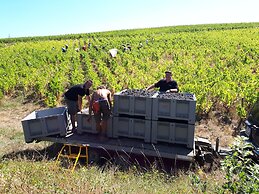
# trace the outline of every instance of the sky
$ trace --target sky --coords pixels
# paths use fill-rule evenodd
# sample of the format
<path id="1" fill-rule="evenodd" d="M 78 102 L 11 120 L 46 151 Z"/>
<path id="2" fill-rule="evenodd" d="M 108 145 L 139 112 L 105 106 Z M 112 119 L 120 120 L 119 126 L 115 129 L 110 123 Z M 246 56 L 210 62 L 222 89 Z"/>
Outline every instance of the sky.
<path id="1" fill-rule="evenodd" d="M 131 29 L 151 27 L 171 26 L 182 25 L 202 24 L 223 23 L 259 22 L 259 0 L 0 0 L 0 38 L 58 35 L 68 34 L 98 32 L 125 29 Z"/>

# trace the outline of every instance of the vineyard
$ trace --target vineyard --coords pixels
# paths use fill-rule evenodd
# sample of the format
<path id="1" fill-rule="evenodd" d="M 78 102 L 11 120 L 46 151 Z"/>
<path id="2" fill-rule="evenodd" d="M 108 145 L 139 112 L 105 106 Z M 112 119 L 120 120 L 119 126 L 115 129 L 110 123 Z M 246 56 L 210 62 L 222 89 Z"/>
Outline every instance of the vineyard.
<path id="1" fill-rule="evenodd" d="M 166 70 L 171 70 L 181 92 L 194 93 L 197 99 L 197 113 L 202 114 L 207 113 L 219 106 L 223 107 L 228 110 L 234 107 L 239 116 L 245 116 L 245 112 L 251 104 L 255 102 L 259 95 L 259 23 L 248 23 L 246 24 L 229 24 L 185 26 L 116 31 L 108 32 L 46 37 L 7 39 L 0 39 L 0 98 L 5 95 L 14 96 L 20 95 L 35 100 L 41 100 L 48 106 L 52 107 L 59 104 L 66 89 L 75 84 L 82 83 L 88 79 L 93 79 L 93 89 L 102 84 L 106 85 L 113 93 L 126 89 L 142 89 L 154 83 L 163 77 Z M 109 50 L 115 48 L 119 50 L 115 58 L 110 55 Z M 63 48 L 68 45 L 67 49 Z"/>

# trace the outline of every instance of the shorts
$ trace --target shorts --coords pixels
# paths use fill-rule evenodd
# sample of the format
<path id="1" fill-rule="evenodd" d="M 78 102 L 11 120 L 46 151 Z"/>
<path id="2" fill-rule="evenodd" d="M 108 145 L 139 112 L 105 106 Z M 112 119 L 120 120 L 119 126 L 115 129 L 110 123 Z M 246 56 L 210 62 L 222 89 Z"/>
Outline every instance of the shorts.
<path id="1" fill-rule="evenodd" d="M 100 100 L 99 102 L 98 100 L 99 106 L 100 108 L 98 112 L 94 112 L 94 115 L 96 122 L 101 122 L 101 120 L 108 120 L 110 118 L 111 112 L 109 104 L 107 100 Z"/>
<path id="2" fill-rule="evenodd" d="M 65 101 L 67 105 L 68 111 L 69 114 L 72 115 L 76 115 L 77 113 L 78 112 L 79 112 L 78 102 L 76 101 L 70 100 L 65 97 Z"/>

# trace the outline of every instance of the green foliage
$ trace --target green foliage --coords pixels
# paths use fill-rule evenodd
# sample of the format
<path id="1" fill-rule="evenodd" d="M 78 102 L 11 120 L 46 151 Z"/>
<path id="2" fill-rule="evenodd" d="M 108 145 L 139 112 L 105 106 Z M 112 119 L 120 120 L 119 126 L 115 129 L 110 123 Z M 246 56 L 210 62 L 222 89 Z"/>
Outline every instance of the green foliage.
<path id="1" fill-rule="evenodd" d="M 259 191 L 259 165 L 254 162 L 251 158 L 253 156 L 252 147 L 251 145 L 246 143 L 244 138 L 238 138 L 236 143 L 232 148 L 232 155 L 226 157 L 222 163 L 222 168 L 226 174 L 225 178 L 226 180 L 225 185 L 224 183 L 223 188 L 231 192 L 232 193 L 258 193 Z"/>
<path id="2" fill-rule="evenodd" d="M 4 97 L 3 93 L 0 89 L 0 100 Z"/>
<path id="3" fill-rule="evenodd" d="M 205 181 L 201 180 L 201 178 L 199 177 L 200 176 L 194 173 L 191 173 L 189 176 L 189 177 L 194 188 L 195 190 L 196 188 L 197 193 L 200 192 L 198 193 L 202 193 L 206 192 L 208 183 Z"/>
<path id="4" fill-rule="evenodd" d="M 173 78 L 179 83 L 180 91 L 194 93 L 197 98 L 197 113 L 207 113 L 220 104 L 228 110 L 234 106 L 239 116 L 244 117 L 249 106 L 254 103 L 259 94 L 258 85 L 259 74 L 258 67 L 259 41 L 258 37 L 259 29 L 259 23 L 248 23 L 246 24 L 225 24 L 182 26 L 118 31 L 50 37 L 38 37 L 0 40 L 0 91 L 5 95 L 17 94 L 22 92 L 24 96 L 32 96 L 36 99 L 43 100 L 49 106 L 54 106 L 59 103 L 60 98 L 66 89 L 75 84 L 83 83 L 87 79 L 93 79 L 93 90 L 102 83 L 114 92 L 129 88 L 144 88 L 164 77 L 164 71 L 169 69 L 173 71 Z M 109 50 L 116 47 L 119 51 L 115 58 L 110 57 Z M 123 45 L 131 45 L 131 51 L 123 51 Z M 62 52 L 61 48 L 66 44 L 70 45 L 67 52 Z M 81 49 L 84 44 L 87 50 Z M 240 105 L 243 98 L 244 100 L 243 106 Z"/>

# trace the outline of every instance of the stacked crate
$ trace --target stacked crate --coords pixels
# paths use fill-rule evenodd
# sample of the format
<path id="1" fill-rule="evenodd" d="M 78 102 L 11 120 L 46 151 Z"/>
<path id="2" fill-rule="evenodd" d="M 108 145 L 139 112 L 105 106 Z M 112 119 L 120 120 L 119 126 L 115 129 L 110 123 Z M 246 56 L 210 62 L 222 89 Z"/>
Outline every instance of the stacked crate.
<path id="1" fill-rule="evenodd" d="M 183 93 L 160 93 L 153 98 L 152 111 L 152 134 L 151 143 L 163 142 L 183 144 L 190 148 L 193 148 L 194 144 L 195 117 L 196 103 L 196 99 L 193 94 Z"/>
<path id="2" fill-rule="evenodd" d="M 156 92 L 149 92 L 144 90 L 132 89 L 132 90 L 128 89 L 114 94 L 114 99 L 113 122 L 113 137 L 115 138 L 120 137 L 124 137 L 142 139 L 147 143 L 151 141 L 151 130 L 152 108 L 152 97 Z"/>
<path id="3" fill-rule="evenodd" d="M 152 92 L 134 89 L 130 90 L 128 89 L 117 93 L 114 95 L 113 126 L 113 137 L 117 138 L 121 136 L 123 137 L 143 139 L 146 142 L 156 143 L 161 142 L 183 144 L 190 148 L 193 148 L 194 144 L 195 115 L 196 105 L 196 99 L 194 95 L 187 93 L 166 93 Z"/>

